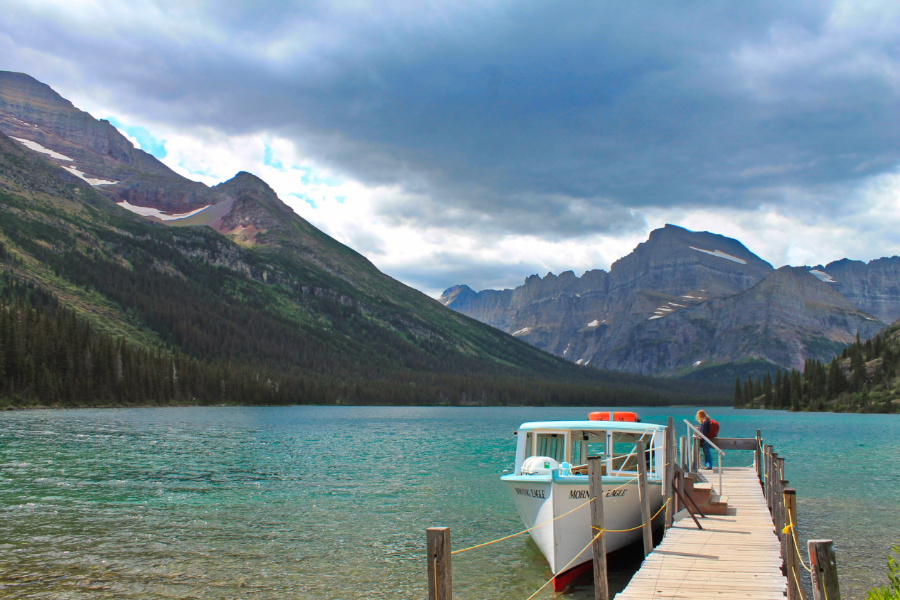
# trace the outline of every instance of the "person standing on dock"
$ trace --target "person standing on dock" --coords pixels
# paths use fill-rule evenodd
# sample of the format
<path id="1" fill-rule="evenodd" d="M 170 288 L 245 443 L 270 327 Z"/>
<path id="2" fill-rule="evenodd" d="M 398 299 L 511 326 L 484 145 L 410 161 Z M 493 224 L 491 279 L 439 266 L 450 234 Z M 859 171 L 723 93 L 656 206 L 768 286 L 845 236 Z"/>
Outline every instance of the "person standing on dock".
<path id="1" fill-rule="evenodd" d="M 711 419 L 705 411 L 701 409 L 696 413 L 696 419 L 700 424 L 699 429 L 700 433 L 707 437 L 710 437 L 710 431 Z M 706 439 L 701 437 L 700 442 L 704 457 L 704 464 L 703 469 L 711 469 L 711 452 L 709 444 Z"/>

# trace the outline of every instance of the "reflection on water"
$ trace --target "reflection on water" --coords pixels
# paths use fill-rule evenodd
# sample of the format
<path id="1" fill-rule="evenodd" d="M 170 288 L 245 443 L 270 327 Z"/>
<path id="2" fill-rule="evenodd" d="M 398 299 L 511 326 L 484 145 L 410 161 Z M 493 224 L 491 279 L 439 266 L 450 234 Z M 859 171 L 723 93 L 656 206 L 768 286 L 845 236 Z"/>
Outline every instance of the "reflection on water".
<path id="1" fill-rule="evenodd" d="M 514 430 L 521 421 L 582 417 L 583 409 L 492 409 L 332 407 L 228 408 L 127 409 L 7 412 L 0 415 L 0 596 L 47 598 L 226 598 L 287 599 L 408 598 L 425 596 L 424 529 L 430 526 L 450 526 L 454 549 L 501 537 L 522 528 L 498 477 L 513 464 Z M 900 426 L 896 417 L 863 415 L 788 415 L 782 412 L 711 411 L 723 426 L 722 436 L 752 436 L 758 427 L 786 458 L 789 480 L 798 490 L 801 536 L 835 538 L 843 592 L 848 597 L 862 597 L 866 588 L 885 582 L 887 550 L 900 539 L 899 494 Z M 454 598 L 527 598 L 550 577 L 544 561 L 526 535 L 454 558 Z M 621 589 L 641 559 L 639 548 L 613 569 L 611 589 Z M 638 409 L 646 421 L 661 422 L 672 412 L 679 423 L 695 409 Z M 588 583 L 565 596 L 577 600 L 593 597 Z M 728 460 L 746 465 L 748 454 Z M 555 597 L 548 589 L 539 598 Z"/>

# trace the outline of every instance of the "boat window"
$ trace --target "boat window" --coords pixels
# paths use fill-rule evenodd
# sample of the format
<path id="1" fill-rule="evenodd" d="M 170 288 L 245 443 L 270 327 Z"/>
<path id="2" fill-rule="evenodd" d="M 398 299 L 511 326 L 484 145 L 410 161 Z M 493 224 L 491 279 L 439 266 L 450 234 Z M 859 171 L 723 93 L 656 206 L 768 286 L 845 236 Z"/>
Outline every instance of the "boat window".
<path id="1" fill-rule="evenodd" d="M 524 454 L 523 459 L 528 458 L 534 455 L 533 449 L 533 445 L 532 432 L 528 431 L 526 434 L 524 445 Z M 519 431 L 519 435 L 523 434 Z"/>
<path id="2" fill-rule="evenodd" d="M 637 471 L 636 444 L 641 438 L 641 433 L 625 432 L 617 432 L 612 433 L 612 444 L 613 448 L 612 457 L 612 468 L 616 471 Z M 645 445 L 649 444 L 649 436 L 644 436 Z"/>
<path id="3" fill-rule="evenodd" d="M 536 436 L 537 445 L 535 454 L 538 456 L 545 456 L 550 457 L 561 463 L 565 460 L 565 435 L 553 433 L 538 433 Z"/>
<path id="4" fill-rule="evenodd" d="M 606 431 L 579 431 L 572 434 L 572 443 L 571 462 L 576 465 L 586 464 L 589 456 L 605 456 L 606 442 Z"/>

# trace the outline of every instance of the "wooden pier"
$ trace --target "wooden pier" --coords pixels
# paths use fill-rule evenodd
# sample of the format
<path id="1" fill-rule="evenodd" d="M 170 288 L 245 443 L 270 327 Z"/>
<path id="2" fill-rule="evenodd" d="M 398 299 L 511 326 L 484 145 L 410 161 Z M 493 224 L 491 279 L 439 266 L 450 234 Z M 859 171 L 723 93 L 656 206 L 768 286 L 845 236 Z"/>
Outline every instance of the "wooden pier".
<path id="1" fill-rule="evenodd" d="M 719 454 L 719 468 L 698 472 L 699 446 L 683 436 L 680 441 L 680 457 L 676 452 L 673 418 L 669 417 L 667 428 L 666 464 L 673 466 L 668 472 L 665 488 L 669 503 L 682 509 L 677 520 L 667 511 L 665 535 L 655 550 L 645 534 L 645 560 L 626 588 L 615 596 L 615 600 L 707 599 L 722 600 L 807 600 L 801 579 L 808 571 L 813 600 L 841 600 L 833 540 L 808 540 L 809 568 L 801 559 L 796 530 L 797 517 L 796 492 L 785 478 L 785 459 L 774 452 L 772 446 L 763 444 L 759 429 L 755 438 L 705 438 Z M 602 503 L 593 501 L 602 497 L 602 479 L 598 457 L 589 457 L 592 532 L 597 531 L 593 556 L 595 600 L 609 600 L 603 532 Z M 429 600 L 452 600 L 449 529 L 432 527 L 428 532 Z M 746 467 L 721 467 L 721 458 L 725 450 L 753 451 L 753 465 Z M 649 507 L 642 506 L 643 527 L 649 531 Z M 475 547 L 482 547 L 514 536 L 507 536 Z M 532 598 L 555 580 L 551 579 L 528 599 Z M 643 443 L 636 444 L 638 455 L 644 454 Z M 702 437 L 696 427 L 685 421 L 689 428 Z M 641 505 L 650 501 L 641 493 Z"/>
<path id="2" fill-rule="evenodd" d="M 615 596 L 616 600 L 682 599 L 705 598 L 724 600 L 785 600 L 788 579 L 782 574 L 781 546 L 754 467 L 725 467 L 722 473 L 723 488 L 727 491 L 728 508 L 723 516 L 706 515 L 700 530 L 689 517 L 678 521 L 668 530 L 662 541 L 646 559 L 625 590 Z M 709 479 L 716 481 L 717 473 Z"/>

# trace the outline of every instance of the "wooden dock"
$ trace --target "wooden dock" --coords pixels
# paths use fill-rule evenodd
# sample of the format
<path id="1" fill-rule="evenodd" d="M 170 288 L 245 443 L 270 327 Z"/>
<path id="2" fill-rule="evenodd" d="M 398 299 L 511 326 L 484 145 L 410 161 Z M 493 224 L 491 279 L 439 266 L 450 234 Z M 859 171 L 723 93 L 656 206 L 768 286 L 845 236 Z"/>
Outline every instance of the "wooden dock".
<path id="1" fill-rule="evenodd" d="M 690 517 L 677 521 L 666 533 L 662 541 L 647 557 L 625 590 L 615 596 L 615 600 L 684 599 L 751 600 L 784 600 L 788 581 L 782 573 L 781 546 L 754 467 L 724 467 L 722 475 L 722 486 L 729 505 L 724 516 L 708 516 L 699 520 L 704 529 L 699 530 Z M 708 477 L 710 481 L 718 482 L 717 471 L 706 471 L 717 475 Z"/>

